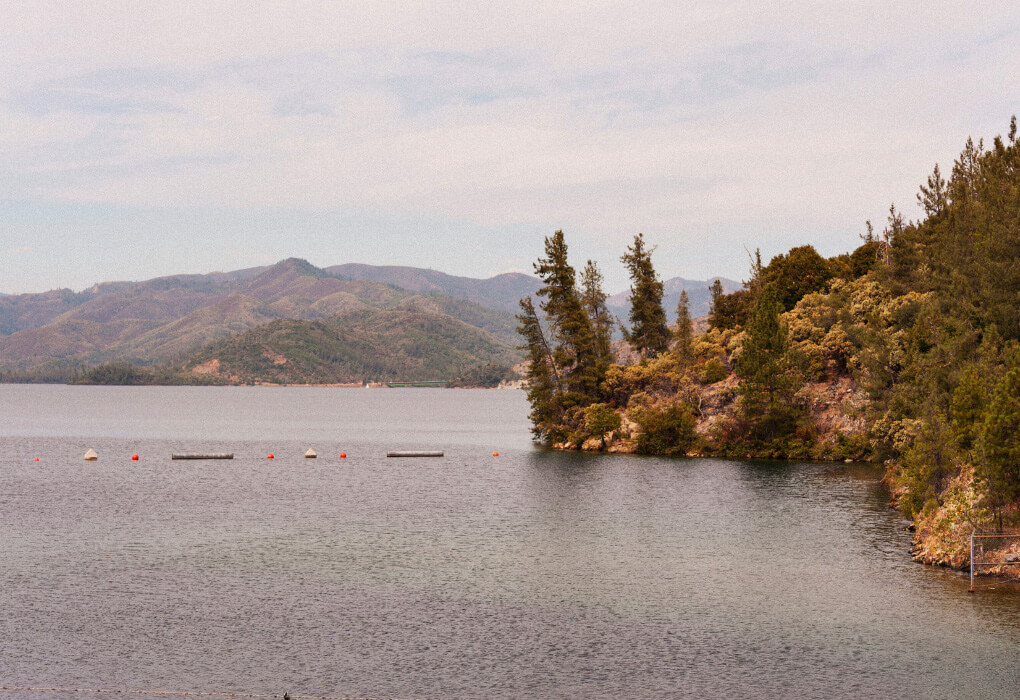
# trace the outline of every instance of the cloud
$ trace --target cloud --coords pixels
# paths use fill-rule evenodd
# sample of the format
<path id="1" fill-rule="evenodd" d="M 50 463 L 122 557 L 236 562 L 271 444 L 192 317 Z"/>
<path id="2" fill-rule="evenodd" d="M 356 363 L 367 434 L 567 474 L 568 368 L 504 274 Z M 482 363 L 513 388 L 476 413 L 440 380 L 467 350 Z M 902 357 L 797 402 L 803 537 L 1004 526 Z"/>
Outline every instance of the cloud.
<path id="1" fill-rule="evenodd" d="M 762 242 L 765 255 L 807 240 L 835 252 L 853 245 L 865 218 L 880 218 L 891 200 L 911 207 L 915 190 L 937 160 L 947 165 L 969 134 L 990 136 L 1006 127 L 1014 91 L 1008 80 L 1020 70 L 1020 12 L 1009 2 L 976 14 L 968 4 L 949 2 L 926 8 L 877 2 L 793 3 L 629 3 L 265 3 L 213 2 L 194 4 L 137 2 L 55 3 L 0 9 L 0 147 L 0 199 L 138 208 L 266 210 L 359 211 L 494 230 L 563 227 L 587 250 L 618 249 L 636 232 L 688 252 L 669 274 L 698 275 L 680 265 L 707 265 Z M 496 237 L 482 244 L 503 248 L 505 261 L 520 252 Z M 520 262 L 493 262 L 493 269 L 516 267 Z"/>

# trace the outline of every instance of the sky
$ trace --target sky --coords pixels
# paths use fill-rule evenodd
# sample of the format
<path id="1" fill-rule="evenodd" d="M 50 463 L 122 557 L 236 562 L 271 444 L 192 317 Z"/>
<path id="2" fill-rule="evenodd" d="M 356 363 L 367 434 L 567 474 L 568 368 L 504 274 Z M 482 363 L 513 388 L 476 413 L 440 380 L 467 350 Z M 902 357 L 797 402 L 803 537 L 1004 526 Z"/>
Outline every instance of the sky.
<path id="1" fill-rule="evenodd" d="M 915 195 L 937 162 L 947 173 L 967 140 L 1004 135 L 1020 101 L 1020 4 L 1013 2 L 570 2 L 436 2 L 30 1 L 0 0 L 0 293 L 27 293 L 63 287 L 81 290 L 97 282 L 246 268 L 297 256 L 321 267 L 349 262 L 427 267 L 472 278 L 532 269 L 545 237 L 562 228 L 576 268 L 591 258 L 602 268 L 610 294 L 629 284 L 619 258 L 639 231 L 656 249 L 652 259 L 661 277 L 746 279 L 749 252 L 759 248 L 764 259 L 810 242 L 825 256 L 853 250 L 870 219 L 880 231 L 893 202 L 910 219 L 920 217 Z"/>

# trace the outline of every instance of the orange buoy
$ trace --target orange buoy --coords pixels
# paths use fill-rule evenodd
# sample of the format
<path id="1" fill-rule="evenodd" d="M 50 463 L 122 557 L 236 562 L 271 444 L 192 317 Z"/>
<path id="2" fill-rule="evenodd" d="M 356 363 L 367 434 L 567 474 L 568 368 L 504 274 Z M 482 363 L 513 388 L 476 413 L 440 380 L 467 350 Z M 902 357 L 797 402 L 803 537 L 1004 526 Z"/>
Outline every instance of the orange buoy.
<path id="1" fill-rule="evenodd" d="M 271 453 L 270 452 L 267 456 L 267 459 L 274 459 L 274 455 Z"/>
<path id="2" fill-rule="evenodd" d="M 341 452 L 340 454 L 340 458 L 345 459 L 347 456 L 346 452 Z"/>
<path id="3" fill-rule="evenodd" d="M 34 461 L 39 462 L 40 460 L 37 456 L 34 460 Z"/>
<path id="4" fill-rule="evenodd" d="M 138 461 L 139 459 L 139 455 L 137 454 L 133 454 L 131 458 L 134 461 Z"/>
<path id="5" fill-rule="evenodd" d="M 498 457 L 499 455 L 499 453 L 497 452 L 493 452 L 492 455 L 494 457 Z"/>

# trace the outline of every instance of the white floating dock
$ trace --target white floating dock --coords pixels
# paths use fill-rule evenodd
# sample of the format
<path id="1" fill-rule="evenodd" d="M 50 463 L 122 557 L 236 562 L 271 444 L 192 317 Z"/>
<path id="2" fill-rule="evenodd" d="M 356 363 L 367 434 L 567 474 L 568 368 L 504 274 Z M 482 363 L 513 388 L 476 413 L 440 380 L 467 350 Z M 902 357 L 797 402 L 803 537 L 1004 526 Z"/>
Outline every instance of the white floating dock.
<path id="1" fill-rule="evenodd" d="M 387 453 L 387 457 L 443 457 L 444 453 L 441 451 L 393 451 Z"/>

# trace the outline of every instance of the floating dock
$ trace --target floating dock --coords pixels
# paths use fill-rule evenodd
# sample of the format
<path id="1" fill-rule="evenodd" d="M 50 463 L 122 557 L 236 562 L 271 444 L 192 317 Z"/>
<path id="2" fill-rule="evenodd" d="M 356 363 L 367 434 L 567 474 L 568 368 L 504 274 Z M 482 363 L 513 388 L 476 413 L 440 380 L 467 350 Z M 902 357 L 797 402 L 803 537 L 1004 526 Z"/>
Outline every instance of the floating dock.
<path id="1" fill-rule="evenodd" d="M 172 460 L 198 460 L 221 459 L 233 459 L 234 457 L 233 453 L 174 453 L 170 456 Z"/>
<path id="2" fill-rule="evenodd" d="M 443 457 L 444 453 L 441 451 L 392 451 L 387 453 L 387 457 Z"/>

